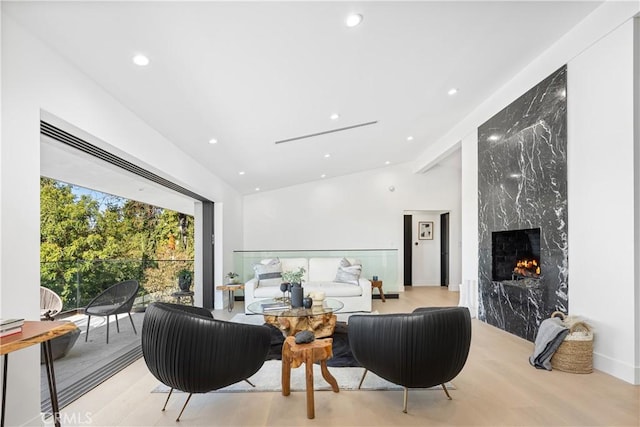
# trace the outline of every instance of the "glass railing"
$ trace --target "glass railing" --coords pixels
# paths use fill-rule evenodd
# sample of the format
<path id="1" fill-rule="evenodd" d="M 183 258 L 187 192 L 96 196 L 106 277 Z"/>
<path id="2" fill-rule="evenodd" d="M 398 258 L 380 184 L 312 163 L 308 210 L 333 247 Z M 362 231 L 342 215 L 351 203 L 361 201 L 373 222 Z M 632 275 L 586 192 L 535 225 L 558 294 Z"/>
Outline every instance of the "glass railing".
<path id="1" fill-rule="evenodd" d="M 234 265 L 235 271 L 239 274 L 241 282 L 245 282 L 254 276 L 253 266 L 262 260 L 275 257 L 284 258 L 337 258 L 344 257 L 357 260 L 362 264 L 362 277 L 370 279 L 375 275 L 380 280 L 384 281 L 385 285 L 392 289 L 396 288 L 398 284 L 398 251 L 395 249 L 362 249 L 360 250 L 307 250 L 273 251 L 234 251 Z"/>
<path id="2" fill-rule="evenodd" d="M 179 271 L 185 269 L 193 272 L 193 260 L 137 260 L 116 259 L 112 260 L 99 260 L 87 261 L 79 260 L 71 262 L 41 262 L 41 286 L 48 288 L 57 293 L 63 301 L 63 311 L 72 311 L 84 307 L 101 292 L 113 284 L 126 280 L 137 280 L 140 284 L 140 289 L 134 308 L 141 308 L 154 301 L 167 301 L 171 299 L 171 294 L 179 290 L 177 276 Z"/>

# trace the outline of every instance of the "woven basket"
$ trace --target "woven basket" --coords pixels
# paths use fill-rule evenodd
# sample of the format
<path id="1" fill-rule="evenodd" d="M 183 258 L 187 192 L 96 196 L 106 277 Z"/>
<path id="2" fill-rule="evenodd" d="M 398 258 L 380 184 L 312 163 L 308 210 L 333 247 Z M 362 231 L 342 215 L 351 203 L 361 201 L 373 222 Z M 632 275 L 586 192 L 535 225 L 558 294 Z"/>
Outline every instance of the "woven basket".
<path id="1" fill-rule="evenodd" d="M 569 333 L 551 358 L 551 364 L 553 369 L 571 373 L 591 373 L 593 370 L 593 333 L 588 324 L 578 321 L 569 326 Z M 556 311 L 550 317 L 559 317 L 565 322 L 565 316 L 562 312 Z"/>

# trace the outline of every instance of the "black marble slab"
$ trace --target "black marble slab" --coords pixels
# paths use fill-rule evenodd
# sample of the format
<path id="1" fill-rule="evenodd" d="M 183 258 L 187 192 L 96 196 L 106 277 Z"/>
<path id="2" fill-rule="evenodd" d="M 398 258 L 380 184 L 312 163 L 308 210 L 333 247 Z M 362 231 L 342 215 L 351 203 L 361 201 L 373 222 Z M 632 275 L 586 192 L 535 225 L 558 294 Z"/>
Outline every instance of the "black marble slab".
<path id="1" fill-rule="evenodd" d="M 567 196 L 566 65 L 534 87 L 478 128 L 479 268 L 479 319 L 527 339 L 533 341 L 541 321 L 556 310 L 568 312 L 568 249 Z M 540 228 L 540 255 L 541 277 L 535 287 L 492 281 L 492 256 L 491 245 L 493 232 Z"/>

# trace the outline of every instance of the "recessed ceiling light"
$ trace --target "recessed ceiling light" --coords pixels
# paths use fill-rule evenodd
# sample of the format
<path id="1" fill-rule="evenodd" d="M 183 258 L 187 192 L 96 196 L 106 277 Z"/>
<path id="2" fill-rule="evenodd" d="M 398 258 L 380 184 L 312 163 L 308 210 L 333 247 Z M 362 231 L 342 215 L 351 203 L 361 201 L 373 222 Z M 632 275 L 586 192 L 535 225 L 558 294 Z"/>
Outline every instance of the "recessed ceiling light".
<path id="1" fill-rule="evenodd" d="M 257 187 L 255 189 L 256 192 L 260 191 L 260 189 L 261 188 Z"/>
<path id="2" fill-rule="evenodd" d="M 412 136 L 408 136 L 407 139 L 407 141 L 413 141 L 414 137 Z"/>
<path id="3" fill-rule="evenodd" d="M 323 174 L 319 177 L 324 178 L 326 177 L 326 174 Z"/>
<path id="4" fill-rule="evenodd" d="M 487 138 L 489 141 L 498 141 L 500 138 L 500 136 L 496 134 L 493 134 L 491 135 Z"/>
<path id="5" fill-rule="evenodd" d="M 216 144 L 218 142 L 217 139 L 213 138 L 208 141 L 210 145 L 211 144 Z"/>
<path id="6" fill-rule="evenodd" d="M 333 120 L 337 120 L 340 116 L 339 114 L 335 113 L 334 113 L 330 115 L 330 119 Z"/>
<path id="7" fill-rule="evenodd" d="M 245 175 L 245 171 L 241 171 L 240 170 L 239 175 Z"/>
<path id="8" fill-rule="evenodd" d="M 324 158 L 329 158 L 331 156 L 330 153 L 326 153 L 324 156 Z"/>
<path id="9" fill-rule="evenodd" d="M 147 56 L 140 54 L 136 54 L 132 59 L 132 60 L 136 65 L 141 66 L 147 66 L 150 62 L 149 58 Z"/>
<path id="10" fill-rule="evenodd" d="M 509 175 L 511 178 L 520 178 L 522 175 L 519 173 L 513 173 Z"/>
<path id="11" fill-rule="evenodd" d="M 459 91 L 455 88 L 451 88 L 448 92 L 448 95 L 453 95 L 457 93 Z"/>
<path id="12" fill-rule="evenodd" d="M 346 22 L 347 27 L 354 27 L 358 25 L 362 22 L 363 18 L 364 17 L 360 14 L 352 14 L 347 17 Z"/>
<path id="13" fill-rule="evenodd" d="M 385 161 L 385 165 L 388 165 L 392 162 L 389 161 Z"/>

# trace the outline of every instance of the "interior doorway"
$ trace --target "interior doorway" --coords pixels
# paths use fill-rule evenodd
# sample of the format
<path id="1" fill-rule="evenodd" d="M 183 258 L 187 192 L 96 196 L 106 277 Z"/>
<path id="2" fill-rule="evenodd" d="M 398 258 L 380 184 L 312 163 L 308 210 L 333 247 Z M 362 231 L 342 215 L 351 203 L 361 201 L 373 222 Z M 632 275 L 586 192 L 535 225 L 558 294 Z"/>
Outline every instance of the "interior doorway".
<path id="1" fill-rule="evenodd" d="M 413 226 L 413 217 L 409 214 L 405 214 L 404 217 L 404 280 L 404 286 L 412 286 L 412 252 L 413 238 L 412 234 Z"/>
<path id="2" fill-rule="evenodd" d="M 449 235 L 450 231 L 449 212 L 437 211 L 405 211 L 403 217 L 404 242 L 403 267 L 404 286 L 448 286 L 450 279 L 449 245 L 450 240 Z"/>
<path id="3" fill-rule="evenodd" d="M 450 215 L 448 212 L 440 215 L 440 229 L 441 233 L 440 248 L 440 262 L 441 266 L 440 270 L 441 274 L 440 286 L 448 286 L 450 278 L 449 266 L 450 262 L 449 258 L 450 242 Z"/>

